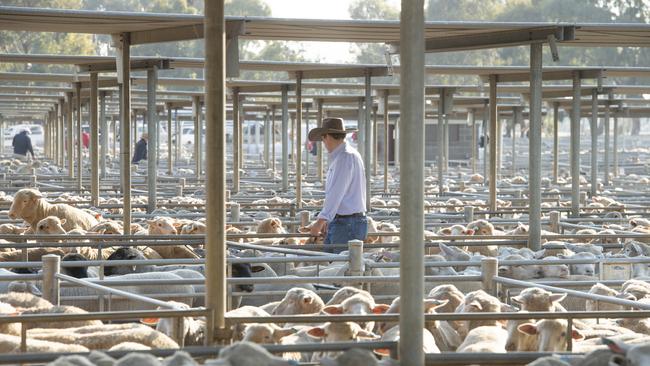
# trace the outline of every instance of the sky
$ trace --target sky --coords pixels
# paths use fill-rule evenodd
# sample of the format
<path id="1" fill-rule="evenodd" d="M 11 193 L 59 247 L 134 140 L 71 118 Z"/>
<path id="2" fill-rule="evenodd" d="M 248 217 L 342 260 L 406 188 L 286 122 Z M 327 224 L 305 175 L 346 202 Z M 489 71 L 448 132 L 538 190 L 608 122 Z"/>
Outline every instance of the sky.
<path id="1" fill-rule="evenodd" d="M 331 0 L 327 1 L 319 0 L 263 0 L 270 6 L 272 13 L 272 17 L 279 18 L 338 19 L 350 19 L 348 9 L 353 0 Z M 332 43 L 328 42 L 300 42 L 301 48 L 304 49 L 306 57 L 317 61 L 329 63 L 348 63 L 354 61 L 354 55 L 351 50 L 352 44 L 339 42 Z M 397 8 L 400 8 L 400 0 L 388 0 L 389 4 Z M 291 44 L 292 47 L 298 47 L 298 44 Z"/>

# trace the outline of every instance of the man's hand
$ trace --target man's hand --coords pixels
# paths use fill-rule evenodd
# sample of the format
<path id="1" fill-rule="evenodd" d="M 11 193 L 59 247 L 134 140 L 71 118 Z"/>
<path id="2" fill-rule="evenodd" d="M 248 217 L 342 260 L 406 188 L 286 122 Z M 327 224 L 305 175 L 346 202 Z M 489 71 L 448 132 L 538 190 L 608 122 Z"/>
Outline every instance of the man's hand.
<path id="1" fill-rule="evenodd" d="M 315 222 L 314 222 L 310 229 L 310 233 L 311 235 L 316 237 L 325 236 L 327 228 L 327 224 L 326 220 L 322 219 L 319 219 Z"/>

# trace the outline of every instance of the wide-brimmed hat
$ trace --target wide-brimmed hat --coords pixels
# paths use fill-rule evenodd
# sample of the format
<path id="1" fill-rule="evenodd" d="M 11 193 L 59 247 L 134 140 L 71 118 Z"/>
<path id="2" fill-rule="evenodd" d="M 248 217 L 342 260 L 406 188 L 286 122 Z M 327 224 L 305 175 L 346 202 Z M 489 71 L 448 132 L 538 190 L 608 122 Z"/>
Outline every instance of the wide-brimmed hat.
<path id="1" fill-rule="evenodd" d="M 322 123 L 322 126 L 313 129 L 309 131 L 308 138 L 309 140 L 314 142 L 322 140 L 322 135 L 330 133 L 342 133 L 346 134 L 349 133 L 356 132 L 356 129 L 344 129 L 343 118 L 325 118 Z"/>

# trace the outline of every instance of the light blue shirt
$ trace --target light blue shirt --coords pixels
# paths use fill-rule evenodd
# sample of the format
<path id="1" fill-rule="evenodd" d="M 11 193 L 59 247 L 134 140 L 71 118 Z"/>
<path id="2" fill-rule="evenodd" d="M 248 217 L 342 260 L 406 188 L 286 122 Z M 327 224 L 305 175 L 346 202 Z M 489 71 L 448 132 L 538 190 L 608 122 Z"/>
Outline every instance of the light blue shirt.
<path id="1" fill-rule="evenodd" d="M 337 214 L 344 215 L 348 215 L 356 213 L 365 212 L 366 206 L 366 184 L 364 164 L 359 152 L 344 142 L 329 154 L 329 167 L 326 178 L 325 191 L 325 198 L 323 208 L 319 214 L 317 219 L 324 219 L 331 222 Z"/>

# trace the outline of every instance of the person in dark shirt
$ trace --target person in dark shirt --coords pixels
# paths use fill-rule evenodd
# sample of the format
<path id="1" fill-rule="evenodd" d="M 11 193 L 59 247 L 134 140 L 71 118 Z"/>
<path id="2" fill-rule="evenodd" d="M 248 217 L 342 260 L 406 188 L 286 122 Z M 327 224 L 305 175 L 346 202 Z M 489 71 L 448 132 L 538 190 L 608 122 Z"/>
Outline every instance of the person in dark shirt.
<path id="1" fill-rule="evenodd" d="M 27 153 L 30 152 L 33 160 L 35 158 L 31 141 L 31 139 L 28 135 L 29 132 L 26 130 L 24 130 L 19 133 L 15 135 L 13 139 L 12 144 L 14 151 L 14 156 L 20 159 L 27 159 Z"/>
<path id="2" fill-rule="evenodd" d="M 136 164 L 142 160 L 146 160 L 147 158 L 147 145 L 148 135 L 147 133 L 143 133 L 140 140 L 136 143 L 135 150 L 132 160 L 132 164 Z"/>

